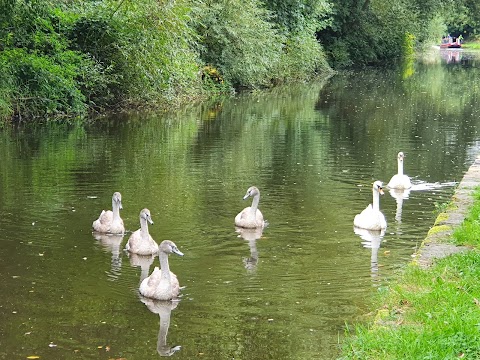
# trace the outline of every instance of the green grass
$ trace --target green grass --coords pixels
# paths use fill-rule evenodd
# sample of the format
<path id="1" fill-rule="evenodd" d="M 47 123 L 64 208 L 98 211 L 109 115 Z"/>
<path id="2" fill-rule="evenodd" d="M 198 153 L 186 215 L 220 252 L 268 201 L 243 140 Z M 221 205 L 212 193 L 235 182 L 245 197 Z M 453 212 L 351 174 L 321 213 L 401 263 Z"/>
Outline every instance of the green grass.
<path id="1" fill-rule="evenodd" d="M 462 47 L 466 49 L 469 49 L 476 50 L 480 49 L 480 41 L 470 41 L 462 44 Z"/>
<path id="2" fill-rule="evenodd" d="M 453 235 L 453 242 L 458 245 L 466 245 L 471 246 L 480 247 L 480 188 L 477 188 L 474 194 L 474 203 L 468 215 L 463 222 L 460 227 L 456 229 Z"/>
<path id="3" fill-rule="evenodd" d="M 348 334 L 343 349 L 343 359 L 480 359 L 480 251 L 479 247 L 480 231 L 480 190 L 477 189 L 474 195 L 475 201 L 470 213 L 463 223 L 453 234 L 452 243 L 472 246 L 472 250 L 450 256 L 436 262 L 431 268 L 424 270 L 413 264 L 408 265 L 400 279 L 380 296 L 379 301 L 381 305 L 376 317 L 369 326 L 358 326 Z"/>

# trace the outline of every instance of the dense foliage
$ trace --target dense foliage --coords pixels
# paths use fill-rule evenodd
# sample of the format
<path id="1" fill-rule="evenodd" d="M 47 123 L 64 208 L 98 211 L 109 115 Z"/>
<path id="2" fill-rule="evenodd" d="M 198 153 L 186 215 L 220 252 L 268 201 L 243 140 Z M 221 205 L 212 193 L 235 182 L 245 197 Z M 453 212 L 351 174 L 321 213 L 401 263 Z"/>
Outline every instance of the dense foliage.
<path id="1" fill-rule="evenodd" d="M 268 12 L 260 6 L 258 0 L 247 0 L 243 2 L 234 2 L 227 0 L 220 0 L 210 1 L 206 0 L 200 6 L 198 16 L 201 20 L 198 26 L 198 32 L 201 36 L 201 57 L 207 64 L 218 68 L 223 75 L 235 86 L 253 86 L 268 83 L 281 57 L 283 37 L 275 31 L 272 23 L 268 21 Z"/>
<path id="2" fill-rule="evenodd" d="M 444 0 L 402 0 L 393 2 L 384 0 L 205 0 L 201 1 L 185 0 L 166 1 L 142 0 L 102 0 L 91 2 L 76 0 L 1 0 L 0 5 L 0 119 L 71 116 L 112 108 L 169 105 L 217 92 L 229 92 L 234 89 L 266 87 L 283 82 L 308 79 L 315 74 L 329 72 L 331 67 L 385 63 L 411 53 L 414 47 L 437 39 L 448 30 L 469 35 L 474 33 L 480 20 L 477 2 L 469 0 L 458 1 Z"/>
<path id="3" fill-rule="evenodd" d="M 442 1 L 443 7 L 443 16 L 446 27 L 446 31 L 455 36 L 461 34 L 466 38 L 479 35 L 480 23 L 480 3 L 476 0 L 463 0 L 461 1 L 447 0 Z"/>

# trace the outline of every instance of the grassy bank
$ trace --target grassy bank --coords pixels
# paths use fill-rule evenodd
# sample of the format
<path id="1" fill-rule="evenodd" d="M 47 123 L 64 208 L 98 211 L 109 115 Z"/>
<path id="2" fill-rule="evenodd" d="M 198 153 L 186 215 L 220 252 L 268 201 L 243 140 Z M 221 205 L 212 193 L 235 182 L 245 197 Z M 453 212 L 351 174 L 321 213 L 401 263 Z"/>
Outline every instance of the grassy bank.
<path id="1" fill-rule="evenodd" d="M 474 42 L 464 42 L 466 43 L 462 44 L 462 48 L 472 50 L 480 50 L 480 42 L 476 41 Z"/>
<path id="2" fill-rule="evenodd" d="M 476 36 L 470 36 L 469 38 L 462 43 L 462 48 L 470 50 L 480 50 L 480 37 Z"/>
<path id="3" fill-rule="evenodd" d="M 441 225 L 434 227 L 448 236 L 435 237 L 436 246 L 461 245 L 466 246 L 465 251 L 434 261 L 432 266 L 425 268 L 415 261 L 408 265 L 402 277 L 379 296 L 377 307 L 381 308 L 372 319 L 370 325 L 358 327 L 348 335 L 343 350 L 343 359 L 480 359 L 480 187 L 469 195 L 474 197 L 473 205 L 462 223 L 452 232 L 453 227 L 449 225 Z M 441 220 L 449 217 L 449 212 L 439 215 Z M 456 206 L 454 200 L 453 212 Z"/>

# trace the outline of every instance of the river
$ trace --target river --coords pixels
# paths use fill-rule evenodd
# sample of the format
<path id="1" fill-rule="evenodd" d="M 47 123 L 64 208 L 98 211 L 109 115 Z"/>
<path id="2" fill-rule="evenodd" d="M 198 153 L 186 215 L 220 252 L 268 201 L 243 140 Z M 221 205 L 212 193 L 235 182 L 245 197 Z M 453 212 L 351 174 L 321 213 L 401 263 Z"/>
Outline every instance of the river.
<path id="1" fill-rule="evenodd" d="M 0 359 L 151 359 L 168 355 L 178 359 L 333 359 L 338 356 L 346 325 L 362 322 L 371 309 L 371 297 L 397 277 L 433 223 L 437 212 L 448 202 L 456 186 L 479 152 L 480 110 L 479 62 L 471 53 L 434 51 L 434 55 L 393 70 L 369 70 L 340 73 L 328 80 L 274 89 L 187 107 L 177 112 L 157 114 L 134 113 L 115 115 L 86 122 L 51 123 L 37 126 L 5 126 L 0 132 Z M 180 302 L 173 305 L 148 302 L 138 296 L 139 283 L 159 262 L 138 259 L 122 251 L 131 232 L 139 228 L 139 211 L 148 207 L 155 223 L 148 228 L 155 241 L 173 240 L 185 256 L 170 255 L 170 267 L 184 287 Z M 352 219 L 372 201 L 372 181 L 381 180 L 385 185 L 397 170 L 397 152 L 405 152 L 405 173 L 411 177 L 414 187 L 403 199 L 386 192 L 379 202 L 388 224 L 385 234 L 355 233 Z M 234 216 L 252 201 L 242 199 L 251 184 L 261 191 L 260 208 L 269 224 L 261 233 L 238 233 L 233 225 Z M 111 198 L 114 191 L 122 192 L 122 215 L 128 233 L 123 237 L 104 237 L 92 235 L 91 226 L 102 210 L 111 208 Z"/>

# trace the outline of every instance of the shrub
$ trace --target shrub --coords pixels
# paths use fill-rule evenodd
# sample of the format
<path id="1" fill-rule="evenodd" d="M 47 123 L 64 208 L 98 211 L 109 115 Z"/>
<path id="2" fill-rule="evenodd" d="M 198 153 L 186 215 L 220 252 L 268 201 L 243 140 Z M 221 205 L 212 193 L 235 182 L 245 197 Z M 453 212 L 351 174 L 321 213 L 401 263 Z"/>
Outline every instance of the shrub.
<path id="1" fill-rule="evenodd" d="M 13 79 L 9 71 L 8 65 L 4 57 L 0 56 L 0 120 L 3 121 L 8 120 L 13 114 Z"/>
<path id="2" fill-rule="evenodd" d="M 227 81 L 237 88 L 242 87 L 252 88 L 269 85 L 274 71 L 281 60 L 284 37 L 280 36 L 269 21 L 270 14 L 261 5 L 257 0 L 249 0 L 245 1 L 237 0 L 220 0 L 218 1 L 206 1 L 197 8 L 196 17 L 197 30 L 201 37 L 200 46 L 201 58 L 205 64 L 210 64 L 219 69 Z"/>
<path id="3" fill-rule="evenodd" d="M 309 35 L 306 31 L 298 34 L 290 36 L 286 43 L 279 67 L 277 76 L 279 80 L 285 81 L 300 80 L 304 80 L 319 72 L 327 73 L 331 71 L 329 66 L 326 60 L 324 52 L 322 47 L 315 37 L 313 32 Z"/>
<path id="4" fill-rule="evenodd" d="M 16 99 L 15 112 L 18 116 L 25 116 L 30 117 L 52 115 L 50 114 L 80 115 L 86 113 L 85 99 L 76 82 L 77 63 L 81 61 L 81 57 L 73 52 L 64 52 L 60 58 L 54 59 L 47 56 L 41 56 L 29 53 L 23 49 L 13 49 L 1 52 L 2 63 L 10 64 L 8 68 L 13 80 L 13 87 L 11 91 Z"/>
<path id="5" fill-rule="evenodd" d="M 29 117 L 75 116 L 87 114 L 86 98 L 88 83 L 100 77 L 92 60 L 76 51 L 69 50 L 69 43 L 61 30 L 66 18 L 65 13 L 57 9 L 50 9 L 47 2 L 37 1 L 27 2 L 17 1 L 4 8 L 8 15 L 1 18 L 4 26 L 0 32 L 3 46 L 0 50 L 0 62 L 2 66 L 3 80 L 0 86 L 2 101 L 0 105 L 0 113 L 4 119 L 15 115 L 22 118 Z"/>
<path id="6" fill-rule="evenodd" d="M 113 14 L 107 14 L 111 17 L 112 25 L 118 33 L 117 37 L 118 41 L 117 46 L 122 57 L 122 61 L 126 65 L 119 74 L 120 85 L 129 97 L 135 101 L 155 102 L 159 100 L 170 102 L 174 102 L 183 97 L 195 96 L 199 91 L 201 82 L 199 61 L 194 50 L 196 35 L 190 26 L 190 14 L 191 10 L 188 0 L 178 0 L 174 2 L 163 2 L 155 0 L 127 1 Z"/>

